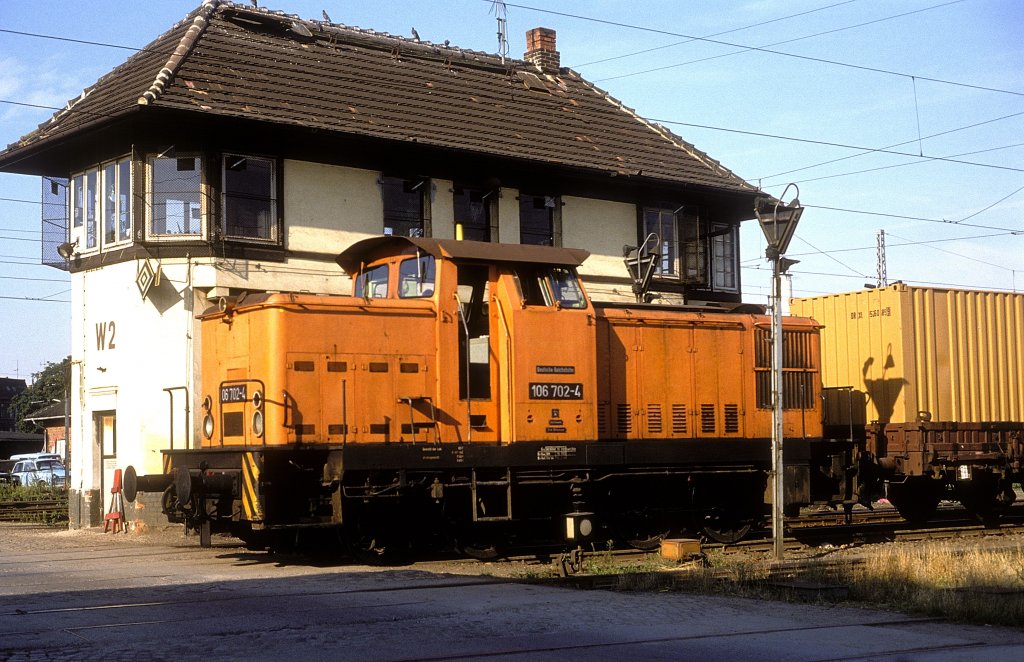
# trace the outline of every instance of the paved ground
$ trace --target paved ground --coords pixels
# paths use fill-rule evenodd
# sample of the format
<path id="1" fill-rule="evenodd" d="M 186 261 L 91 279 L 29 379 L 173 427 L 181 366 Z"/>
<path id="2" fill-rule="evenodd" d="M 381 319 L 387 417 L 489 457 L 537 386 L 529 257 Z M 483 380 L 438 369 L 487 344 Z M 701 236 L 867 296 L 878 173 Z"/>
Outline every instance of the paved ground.
<path id="1" fill-rule="evenodd" d="M 136 536 L 47 530 L 0 523 L 0 660 L 189 660 L 193 659 L 516 660 L 859 660 L 864 659 L 997 660 L 1024 659 L 1024 630 L 962 626 L 865 609 L 800 605 L 673 593 L 644 594 L 570 590 L 514 583 L 490 576 L 459 576 L 426 571 L 420 566 L 386 570 L 355 566 L 319 567 L 304 560 L 275 558 L 222 542 L 208 550 L 175 532 Z"/>

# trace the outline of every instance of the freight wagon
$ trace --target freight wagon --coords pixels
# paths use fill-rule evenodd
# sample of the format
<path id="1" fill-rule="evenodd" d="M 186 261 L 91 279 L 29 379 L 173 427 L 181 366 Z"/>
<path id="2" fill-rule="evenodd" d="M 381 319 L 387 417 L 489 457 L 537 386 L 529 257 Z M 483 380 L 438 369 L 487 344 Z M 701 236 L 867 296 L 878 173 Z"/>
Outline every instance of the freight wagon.
<path id="1" fill-rule="evenodd" d="M 1024 434 L 1024 294 L 914 287 L 899 283 L 884 288 L 793 300 L 793 314 L 810 316 L 822 323 L 821 339 L 828 433 L 834 437 L 853 436 L 878 460 L 878 467 L 889 481 L 889 490 L 902 512 L 913 519 L 927 519 L 940 499 L 957 499 L 983 519 L 994 519 L 1001 506 L 1013 502 L 1012 484 L 1021 473 L 1021 439 Z"/>

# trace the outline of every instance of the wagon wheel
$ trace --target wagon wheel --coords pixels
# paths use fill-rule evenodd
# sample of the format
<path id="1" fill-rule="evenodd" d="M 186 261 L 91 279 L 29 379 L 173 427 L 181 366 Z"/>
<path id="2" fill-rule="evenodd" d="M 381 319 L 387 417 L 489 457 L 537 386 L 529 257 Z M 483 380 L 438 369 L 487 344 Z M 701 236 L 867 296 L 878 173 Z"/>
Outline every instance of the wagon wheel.
<path id="1" fill-rule="evenodd" d="M 977 520 L 986 526 L 998 526 L 999 522 L 1012 500 L 1007 498 L 1006 484 L 996 476 L 991 474 L 979 474 L 973 479 L 956 481 L 956 496 L 966 510 Z"/>
<path id="2" fill-rule="evenodd" d="M 909 523 L 915 525 L 921 525 L 927 522 L 935 512 L 941 497 L 942 484 L 928 477 L 908 477 L 904 483 L 888 483 L 887 488 L 888 499 L 904 519 Z"/>

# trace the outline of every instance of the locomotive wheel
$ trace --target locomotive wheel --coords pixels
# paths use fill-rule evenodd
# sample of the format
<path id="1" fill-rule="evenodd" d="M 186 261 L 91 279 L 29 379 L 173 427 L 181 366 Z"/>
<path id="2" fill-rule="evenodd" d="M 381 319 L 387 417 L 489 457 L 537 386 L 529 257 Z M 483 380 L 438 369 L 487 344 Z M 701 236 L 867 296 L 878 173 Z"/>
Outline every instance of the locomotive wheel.
<path id="1" fill-rule="evenodd" d="M 942 494 L 942 484 L 934 479 L 923 476 L 907 477 L 905 483 L 888 483 L 887 488 L 887 494 L 890 502 L 907 522 L 916 525 L 925 524 L 932 516 L 936 510 Z"/>
<path id="2" fill-rule="evenodd" d="M 494 544 L 480 541 L 476 541 L 468 543 L 463 543 L 457 540 L 456 548 L 459 553 L 474 559 L 482 561 L 487 561 L 496 559 L 501 555 L 498 549 Z"/>
<path id="3" fill-rule="evenodd" d="M 652 551 L 659 548 L 662 541 L 668 537 L 670 532 L 668 528 L 650 518 L 640 515 L 636 515 L 636 519 L 625 518 L 615 526 L 616 538 L 620 541 L 635 549 L 643 551 Z"/>
<path id="4" fill-rule="evenodd" d="M 743 521 L 734 514 L 725 513 L 725 514 L 707 514 L 701 529 L 706 536 L 716 542 L 727 545 L 737 543 L 748 535 L 753 523 Z"/>
<path id="5" fill-rule="evenodd" d="M 404 564 L 408 561 L 409 545 L 396 537 L 391 538 L 367 532 L 349 536 L 347 540 L 347 547 L 350 553 L 358 562 L 368 565 L 382 565 L 387 566 Z"/>

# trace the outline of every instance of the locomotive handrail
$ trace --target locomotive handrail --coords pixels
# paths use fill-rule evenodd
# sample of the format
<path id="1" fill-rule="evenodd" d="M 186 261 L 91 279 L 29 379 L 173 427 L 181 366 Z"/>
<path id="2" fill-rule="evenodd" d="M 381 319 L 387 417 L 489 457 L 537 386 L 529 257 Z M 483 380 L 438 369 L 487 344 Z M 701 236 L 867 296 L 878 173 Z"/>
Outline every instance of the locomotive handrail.
<path id="1" fill-rule="evenodd" d="M 504 307 L 499 297 L 496 303 L 504 334 L 505 350 L 506 354 L 509 358 L 505 365 L 508 387 L 511 393 L 514 383 L 514 371 L 513 348 L 511 342 L 511 338 L 510 327 L 507 320 Z M 515 418 L 513 414 L 510 410 L 511 404 L 506 407 L 505 415 L 509 421 L 510 435 L 510 439 L 518 439 L 518 431 L 515 427 Z"/>
<path id="2" fill-rule="evenodd" d="M 177 386 L 162 389 L 169 395 L 169 419 L 170 431 L 169 438 L 170 450 L 174 450 L 174 391 L 183 390 L 185 393 L 185 448 L 190 447 L 190 420 L 189 391 L 187 386 Z"/>

